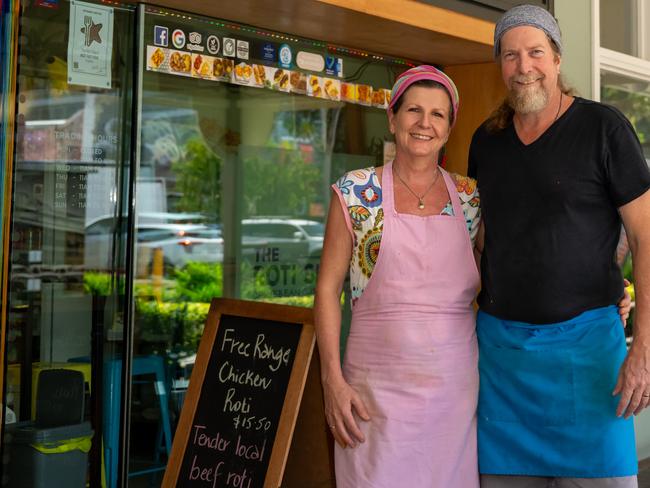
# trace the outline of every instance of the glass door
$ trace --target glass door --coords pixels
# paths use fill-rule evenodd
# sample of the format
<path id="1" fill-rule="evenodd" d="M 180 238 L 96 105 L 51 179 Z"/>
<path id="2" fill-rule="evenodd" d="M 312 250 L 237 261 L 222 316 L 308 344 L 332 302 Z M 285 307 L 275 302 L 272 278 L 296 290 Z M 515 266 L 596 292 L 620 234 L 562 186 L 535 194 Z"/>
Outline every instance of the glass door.
<path id="1" fill-rule="evenodd" d="M 129 173 L 131 165 L 132 88 L 135 15 L 133 8 L 97 2 L 22 2 L 20 23 L 17 124 L 10 236 L 10 267 L 8 279 L 5 418 L 3 429 L 3 486 L 86 486 L 114 486 L 120 450 L 122 376 L 119 372 L 127 333 L 125 320 L 127 307 L 124 291 L 127 278 L 126 256 Z M 56 453 L 64 458 L 47 459 Z"/>

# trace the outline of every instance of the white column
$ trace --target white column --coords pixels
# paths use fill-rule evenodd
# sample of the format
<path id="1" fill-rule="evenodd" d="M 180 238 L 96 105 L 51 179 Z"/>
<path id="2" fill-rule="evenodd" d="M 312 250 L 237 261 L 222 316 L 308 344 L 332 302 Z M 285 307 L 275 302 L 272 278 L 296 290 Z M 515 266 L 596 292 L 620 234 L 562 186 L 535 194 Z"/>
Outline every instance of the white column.
<path id="1" fill-rule="evenodd" d="M 599 22 L 598 13 L 598 0 L 555 0 L 554 4 L 555 10 L 555 16 L 558 20 L 562 32 L 563 46 L 562 71 L 568 83 L 576 89 L 580 95 L 586 98 L 599 99 L 599 72 L 596 54 L 596 48 L 600 42 L 598 28 Z"/>

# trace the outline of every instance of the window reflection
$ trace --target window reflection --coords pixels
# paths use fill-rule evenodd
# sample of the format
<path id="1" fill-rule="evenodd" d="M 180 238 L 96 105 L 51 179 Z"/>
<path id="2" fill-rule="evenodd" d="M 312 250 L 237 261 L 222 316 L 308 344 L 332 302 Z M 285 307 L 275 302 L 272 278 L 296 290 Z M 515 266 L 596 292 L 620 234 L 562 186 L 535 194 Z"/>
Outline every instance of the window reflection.
<path id="1" fill-rule="evenodd" d="M 616 51 L 634 56 L 638 55 L 640 39 L 638 25 L 638 18 L 639 14 L 636 0 L 600 0 L 599 4 L 600 12 L 600 46 Z"/>
<path id="2" fill-rule="evenodd" d="M 614 106 L 624 113 L 633 125 L 642 145 L 646 159 L 650 158 L 650 83 L 623 75 L 607 72 L 601 72 L 601 99 L 603 102 Z"/>
<path id="3" fill-rule="evenodd" d="M 141 128 L 141 157 L 136 187 L 137 205 L 137 244 L 134 360 L 153 354 L 164 357 L 174 419 L 179 414 L 211 298 L 219 296 L 311 307 L 324 237 L 324 224 L 331 194 L 330 184 L 349 169 L 382 164 L 384 140 L 388 135 L 385 110 L 265 88 L 257 88 L 158 72 L 155 66 L 143 72 Z M 130 470 L 144 464 L 154 448 L 147 439 L 157 433 L 157 398 L 135 385 L 131 419 L 132 443 Z M 355 81 L 386 87 L 394 76 L 391 65 L 347 57 L 345 63 Z M 145 19 L 144 42 L 141 53 L 155 52 L 146 39 L 154 39 L 154 27 L 169 21 L 150 8 Z M 173 28 L 198 29 L 197 25 L 177 20 Z"/>

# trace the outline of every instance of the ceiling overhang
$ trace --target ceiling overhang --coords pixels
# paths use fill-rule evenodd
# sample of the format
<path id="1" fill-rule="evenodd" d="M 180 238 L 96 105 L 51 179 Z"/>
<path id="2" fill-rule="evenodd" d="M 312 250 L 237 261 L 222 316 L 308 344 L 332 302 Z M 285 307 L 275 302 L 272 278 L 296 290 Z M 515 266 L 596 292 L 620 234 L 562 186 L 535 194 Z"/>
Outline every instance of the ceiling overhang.
<path id="1" fill-rule="evenodd" d="M 487 62 L 492 61 L 492 33 L 495 25 L 489 21 L 469 16 L 413 0 L 248 0 L 226 1 L 184 0 L 143 0 L 147 4 L 176 9 L 215 18 L 223 19 L 307 38 L 326 41 L 339 45 L 364 50 L 370 52 L 446 66 Z"/>

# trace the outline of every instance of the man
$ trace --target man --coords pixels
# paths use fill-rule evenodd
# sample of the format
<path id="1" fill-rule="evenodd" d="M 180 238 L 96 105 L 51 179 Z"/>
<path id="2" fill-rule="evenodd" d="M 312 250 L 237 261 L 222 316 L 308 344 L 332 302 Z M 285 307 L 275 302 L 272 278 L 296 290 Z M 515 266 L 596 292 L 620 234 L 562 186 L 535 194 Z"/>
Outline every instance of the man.
<path id="1" fill-rule="evenodd" d="M 478 301 L 477 331 L 480 347 L 479 460 L 482 488 L 505 487 L 637 487 L 637 466 L 632 416 L 649 405 L 650 392 L 650 174 L 638 140 L 629 121 L 615 108 L 573 96 L 563 83 L 560 74 L 562 46 L 560 30 L 554 18 L 543 8 L 525 5 L 507 11 L 495 28 L 495 56 L 508 90 L 507 101 L 475 132 L 470 149 L 469 175 L 478 179 L 484 228 L 477 246 L 481 252 L 482 288 Z M 614 258 L 622 219 L 635 262 L 636 310 L 634 341 L 628 353 L 615 304 L 623 294 L 623 280 Z"/>

